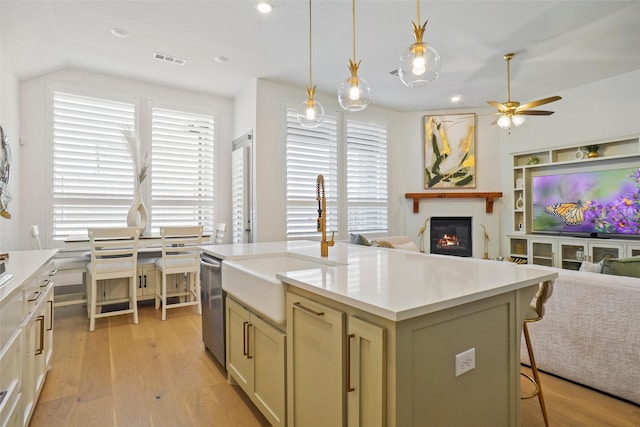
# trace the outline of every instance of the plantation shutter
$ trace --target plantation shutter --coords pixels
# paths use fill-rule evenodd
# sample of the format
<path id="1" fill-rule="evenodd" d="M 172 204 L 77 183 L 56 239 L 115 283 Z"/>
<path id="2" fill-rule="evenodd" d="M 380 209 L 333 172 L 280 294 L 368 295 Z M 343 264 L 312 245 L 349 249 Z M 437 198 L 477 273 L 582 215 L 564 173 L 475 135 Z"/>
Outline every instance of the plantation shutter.
<path id="1" fill-rule="evenodd" d="M 348 120 L 347 122 L 347 232 L 388 232 L 388 197 L 387 168 L 388 161 L 387 150 L 387 131 L 385 126 Z"/>
<path id="2" fill-rule="evenodd" d="M 115 101 L 55 91 L 53 97 L 52 224 L 52 236 L 54 240 L 63 240 L 69 235 L 87 233 L 87 227 L 126 226 L 127 213 L 133 199 L 134 189 L 133 167 L 127 142 L 122 134 L 123 128 L 134 129 L 135 117 L 135 107 L 133 103 Z"/>
<path id="3" fill-rule="evenodd" d="M 300 238 L 317 236 L 318 203 L 316 199 L 316 181 L 319 174 L 324 175 L 327 213 L 327 231 L 338 231 L 337 209 L 338 193 L 338 159 L 337 136 L 337 117 L 325 116 L 324 120 L 319 127 L 312 129 L 302 127 L 297 120 L 295 109 L 287 109 L 286 128 L 286 230 L 287 238 Z"/>
<path id="4" fill-rule="evenodd" d="M 160 226 L 183 225 L 203 225 L 205 232 L 213 232 L 214 224 L 214 116 L 160 108 L 152 108 L 152 129 L 151 232 L 159 232 Z"/>

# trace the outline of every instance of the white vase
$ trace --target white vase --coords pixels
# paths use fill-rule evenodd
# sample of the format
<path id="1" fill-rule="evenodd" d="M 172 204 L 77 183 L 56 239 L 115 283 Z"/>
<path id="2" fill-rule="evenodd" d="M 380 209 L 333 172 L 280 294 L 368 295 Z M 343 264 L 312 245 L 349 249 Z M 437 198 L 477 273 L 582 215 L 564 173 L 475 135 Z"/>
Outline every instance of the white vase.
<path id="1" fill-rule="evenodd" d="M 136 190 L 135 193 L 134 200 L 128 212 L 127 219 L 127 225 L 130 227 L 137 227 L 140 231 L 140 235 L 144 234 L 148 222 L 148 218 L 146 208 L 144 204 L 139 190 Z"/>

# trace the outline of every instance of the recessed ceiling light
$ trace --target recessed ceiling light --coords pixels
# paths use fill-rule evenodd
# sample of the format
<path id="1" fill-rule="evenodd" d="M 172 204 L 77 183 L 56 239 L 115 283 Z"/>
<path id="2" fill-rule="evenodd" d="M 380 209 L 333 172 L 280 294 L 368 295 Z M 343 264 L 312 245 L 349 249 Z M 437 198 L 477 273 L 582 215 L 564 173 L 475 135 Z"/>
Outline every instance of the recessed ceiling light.
<path id="1" fill-rule="evenodd" d="M 462 97 L 463 96 L 457 95 L 453 96 L 450 99 L 451 102 L 456 103 L 460 101 L 461 101 Z"/>
<path id="2" fill-rule="evenodd" d="M 271 12 L 272 10 L 272 6 L 270 3 L 266 2 L 258 2 L 255 7 L 260 13 L 267 14 Z"/>
<path id="3" fill-rule="evenodd" d="M 218 63 L 225 63 L 229 61 L 229 58 L 224 56 L 216 56 L 215 58 L 214 56 L 214 61 Z"/>
<path id="4" fill-rule="evenodd" d="M 112 35 L 113 35 L 120 38 L 129 38 L 130 36 L 129 32 L 123 29 L 119 28 L 112 28 L 110 31 Z"/>

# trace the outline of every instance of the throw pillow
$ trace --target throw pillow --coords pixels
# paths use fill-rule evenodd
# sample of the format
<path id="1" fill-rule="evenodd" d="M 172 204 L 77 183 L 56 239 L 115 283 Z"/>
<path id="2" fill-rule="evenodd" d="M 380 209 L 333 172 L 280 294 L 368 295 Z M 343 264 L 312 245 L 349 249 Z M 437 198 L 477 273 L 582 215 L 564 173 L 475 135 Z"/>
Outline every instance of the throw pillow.
<path id="1" fill-rule="evenodd" d="M 360 234 L 355 234 L 351 233 L 350 236 L 350 241 L 352 244 L 356 244 L 360 245 L 369 246 L 371 245 L 367 238 Z"/>
<path id="2" fill-rule="evenodd" d="M 635 257 L 620 259 L 612 258 L 604 259 L 602 272 L 604 274 L 635 277 L 640 278 L 640 255 Z"/>
<path id="3" fill-rule="evenodd" d="M 587 261 L 583 261 L 579 269 L 579 271 L 596 273 L 600 273 L 602 272 L 603 264 L 604 260 L 597 263 L 592 263 Z"/>
<path id="4" fill-rule="evenodd" d="M 413 241 L 412 241 L 405 243 L 401 244 L 397 244 L 393 245 L 394 248 L 403 250 L 420 252 L 418 248 Z"/>

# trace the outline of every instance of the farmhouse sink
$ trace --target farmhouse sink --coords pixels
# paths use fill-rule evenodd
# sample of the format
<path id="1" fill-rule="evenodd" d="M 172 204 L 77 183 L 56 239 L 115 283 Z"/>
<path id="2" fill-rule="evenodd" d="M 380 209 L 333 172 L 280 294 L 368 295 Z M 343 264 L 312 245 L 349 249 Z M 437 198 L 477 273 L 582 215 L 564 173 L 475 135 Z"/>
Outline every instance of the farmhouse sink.
<path id="1" fill-rule="evenodd" d="M 275 274 L 293 271 L 326 268 L 340 264 L 330 260 L 306 257 L 290 253 L 283 254 L 260 256 L 246 259 L 226 260 L 222 263 L 222 286 L 225 291 L 267 318 L 279 325 L 285 325 L 285 285 L 277 278 Z"/>

